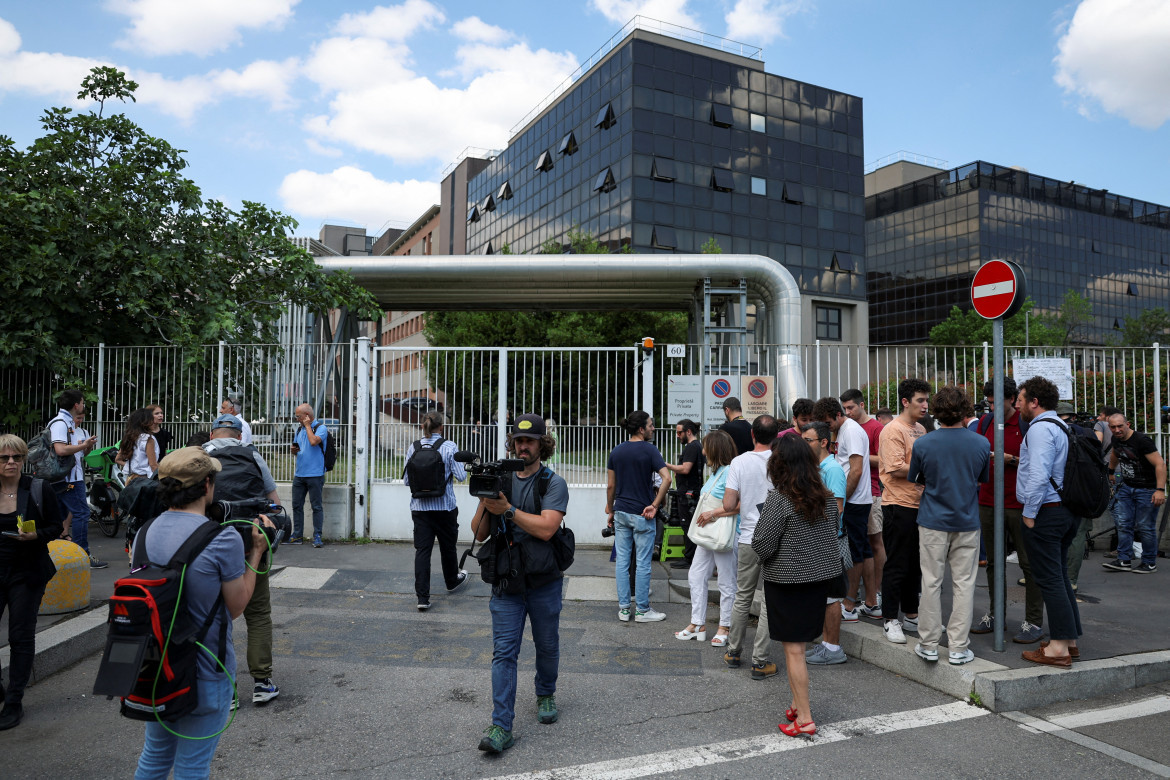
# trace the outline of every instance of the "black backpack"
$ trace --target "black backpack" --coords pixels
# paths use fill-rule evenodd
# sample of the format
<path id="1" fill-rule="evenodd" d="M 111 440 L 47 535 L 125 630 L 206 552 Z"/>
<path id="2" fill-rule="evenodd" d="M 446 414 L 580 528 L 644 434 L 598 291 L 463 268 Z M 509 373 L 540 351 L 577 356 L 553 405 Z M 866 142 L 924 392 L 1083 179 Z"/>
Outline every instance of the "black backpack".
<path id="1" fill-rule="evenodd" d="M 209 456 L 219 461 L 221 465 L 221 471 L 216 475 L 215 486 L 215 499 L 220 500 L 241 500 L 262 497 L 266 495 L 262 473 L 255 459 L 256 449 L 251 445 L 234 445 L 225 447 L 216 447 L 206 452 Z"/>
<path id="2" fill-rule="evenodd" d="M 337 453 L 334 435 L 328 434 L 328 430 L 326 426 L 327 435 L 324 439 L 323 444 L 323 454 L 324 468 L 326 472 L 332 471 L 337 461 Z M 314 432 L 320 437 L 320 433 L 318 433 L 319 428 L 314 428 Z"/>
<path id="3" fill-rule="evenodd" d="M 441 445 L 446 441 L 442 436 L 428 445 L 419 440 L 413 442 L 414 451 L 405 466 L 404 472 L 409 481 L 412 498 L 435 498 L 444 496 L 449 478 L 440 450 Z"/>
<path id="4" fill-rule="evenodd" d="M 1074 516 L 1082 518 L 1096 518 L 1104 512 L 1108 505 L 1111 494 L 1108 465 L 1104 457 L 1102 445 L 1093 432 L 1077 426 L 1071 426 L 1052 418 L 1037 418 L 1031 423 L 1048 422 L 1058 425 L 1066 434 L 1068 441 L 1068 450 L 1062 487 L 1050 476 L 1049 481 L 1061 498 L 1061 502 Z"/>
<path id="5" fill-rule="evenodd" d="M 140 531 L 130 575 L 117 580 L 109 604 L 108 637 L 94 690 L 95 695 L 121 696 L 121 715 L 136 720 L 173 722 L 193 711 L 198 703 L 197 656 L 204 650 L 200 647 L 217 615 L 225 608 L 221 592 L 203 623 L 195 624 L 187 607 L 183 579 L 189 565 L 225 528 L 211 521 L 201 524 L 179 548 L 165 565 L 150 563 L 146 553 L 146 536 L 155 520 L 151 520 Z M 225 664 L 228 618 L 225 613 L 218 639 L 218 660 L 221 667 Z"/>

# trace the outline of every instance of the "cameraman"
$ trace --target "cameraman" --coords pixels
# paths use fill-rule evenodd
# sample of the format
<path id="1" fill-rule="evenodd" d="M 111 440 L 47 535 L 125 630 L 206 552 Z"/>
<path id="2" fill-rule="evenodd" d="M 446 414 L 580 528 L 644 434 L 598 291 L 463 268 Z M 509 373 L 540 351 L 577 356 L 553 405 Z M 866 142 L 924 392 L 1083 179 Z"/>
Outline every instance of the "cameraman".
<path id="1" fill-rule="evenodd" d="M 193 712 L 168 725 L 155 721 L 145 722 L 145 739 L 135 778 L 167 778 L 173 766 L 178 777 L 208 777 L 221 731 L 228 719 L 233 699 L 232 678 L 218 668 L 218 659 L 210 653 L 198 653 L 196 660 L 199 704 Z M 247 560 L 253 569 L 246 567 L 242 539 L 234 529 L 225 529 L 188 565 L 185 577 L 185 604 L 196 626 L 205 621 L 222 594 L 223 607 L 210 626 L 207 637 L 217 637 L 225 630 L 225 647 L 212 649 L 222 652 L 226 669 L 235 672 L 236 662 L 232 638 L 232 620 L 241 614 L 252 595 L 265 542 L 264 534 L 257 528 L 252 529 L 252 551 Z M 222 466 L 199 448 L 187 447 L 173 451 L 159 465 L 159 497 L 168 509 L 134 539 L 135 551 L 145 544 L 144 553 L 149 561 L 168 561 L 195 530 L 208 521 L 206 511 L 216 490 L 216 477 Z M 192 738 L 180 739 L 179 734 Z"/>
<path id="2" fill-rule="evenodd" d="M 265 460 L 253 446 L 241 444 L 242 423 L 234 414 L 226 413 L 218 417 L 212 425 L 210 441 L 202 448 L 222 467 L 216 481 L 215 500 L 233 501 L 266 497 L 272 504 L 280 504 L 275 483 Z M 247 661 L 254 683 L 252 700 L 254 704 L 263 704 L 279 696 L 279 688 L 272 680 L 272 628 L 269 571 L 271 564 L 267 540 L 261 543 L 264 554 L 256 576 L 253 594 L 243 612 L 247 627 Z"/>
<path id="3" fill-rule="evenodd" d="M 547 468 L 547 489 L 539 496 L 539 483 L 545 478 L 543 461 L 554 455 L 555 444 L 539 414 L 525 414 L 516 419 L 509 438 L 509 450 L 525 463 L 523 470 L 512 473 L 509 494 L 501 493 L 497 499 L 482 499 L 470 526 L 478 541 L 505 528 L 512 534 L 512 543 L 522 551 L 520 559 L 526 569 L 521 582 L 493 586 L 490 605 L 494 645 L 492 668 L 493 708 L 492 723 L 479 743 L 480 750 L 495 754 L 513 746 L 512 726 L 515 708 L 517 666 L 526 616 L 530 617 L 536 655 L 535 685 L 539 723 L 552 724 L 559 718 L 554 696 L 559 666 L 559 618 L 562 607 L 562 577 L 549 542 L 561 524 L 568 504 L 567 482 Z"/>

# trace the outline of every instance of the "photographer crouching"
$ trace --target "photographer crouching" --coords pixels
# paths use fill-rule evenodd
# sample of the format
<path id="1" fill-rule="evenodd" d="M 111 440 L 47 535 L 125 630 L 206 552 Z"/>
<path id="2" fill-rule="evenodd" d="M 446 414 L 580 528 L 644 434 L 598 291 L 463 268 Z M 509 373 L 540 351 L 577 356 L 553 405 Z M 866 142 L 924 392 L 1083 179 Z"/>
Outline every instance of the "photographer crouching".
<path id="1" fill-rule="evenodd" d="M 210 441 L 202 447 L 222 467 L 216 479 L 215 501 L 244 502 L 264 497 L 270 505 L 279 505 L 279 499 L 273 477 L 265 460 L 253 446 L 242 444 L 242 425 L 240 419 L 232 414 L 222 414 L 212 425 Z M 247 662 L 254 681 L 252 701 L 259 706 L 279 696 L 279 687 L 272 681 L 272 626 L 269 575 L 271 555 L 265 543 L 265 552 L 255 578 L 255 586 L 251 597 L 243 612 L 247 627 Z M 277 527 L 287 524 L 287 518 L 277 517 Z M 245 532 L 249 526 L 240 525 Z M 231 519 L 224 516 L 220 521 Z M 238 699 L 232 707 L 238 706 Z"/>
<path id="2" fill-rule="evenodd" d="M 530 617 L 535 651 L 535 685 L 539 723 L 554 724 L 558 717 L 555 694 L 559 663 L 559 618 L 562 606 L 563 551 L 560 564 L 552 541 L 564 518 L 568 501 L 567 482 L 542 464 L 555 453 L 555 441 L 547 433 L 542 415 L 526 414 L 517 417 L 509 437 L 509 450 L 524 464 L 522 469 L 504 477 L 504 489 L 494 498 L 482 498 L 470 525 L 477 541 L 492 537 L 493 569 L 498 575 L 492 588 L 491 610 L 494 645 L 492 667 L 493 710 L 492 723 L 479 743 L 479 750 L 496 754 L 515 744 L 512 732 L 517 684 L 517 661 L 520 651 L 526 616 Z"/>

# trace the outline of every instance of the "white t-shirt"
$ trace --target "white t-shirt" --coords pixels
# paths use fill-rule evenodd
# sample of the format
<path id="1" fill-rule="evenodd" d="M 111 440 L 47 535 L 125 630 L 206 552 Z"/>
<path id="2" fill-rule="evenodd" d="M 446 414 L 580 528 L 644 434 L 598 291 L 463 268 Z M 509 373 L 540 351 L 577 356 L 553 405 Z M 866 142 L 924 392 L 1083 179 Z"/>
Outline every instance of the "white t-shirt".
<path id="1" fill-rule="evenodd" d="M 836 459 L 848 479 L 850 475 L 850 455 L 861 455 L 861 474 L 853 493 L 846 498 L 847 503 L 858 504 L 873 504 L 871 486 L 869 456 L 870 443 L 868 435 L 859 423 L 850 418 L 846 418 L 837 433 L 837 448 Z"/>
<path id="2" fill-rule="evenodd" d="M 83 440 L 78 434 L 71 414 L 67 411 L 62 409 L 50 423 L 50 439 L 54 443 L 76 444 Z M 74 465 L 65 480 L 71 482 L 84 481 L 84 473 L 82 467 L 83 452 L 79 451 L 74 454 Z"/>
<path id="3" fill-rule="evenodd" d="M 133 451 L 127 470 L 127 475 L 151 476 L 153 472 L 150 466 L 146 450 L 147 442 L 153 442 L 156 461 L 158 457 L 158 447 L 157 442 L 151 434 L 140 434 Z"/>
<path id="4" fill-rule="evenodd" d="M 252 444 L 252 432 L 249 423 L 243 419 L 240 415 L 233 415 L 240 421 L 242 428 L 240 443 L 244 445 Z"/>
<path id="5" fill-rule="evenodd" d="M 750 545 L 760 513 L 760 507 L 766 499 L 768 493 L 773 487 L 767 476 L 767 463 L 772 454 L 770 449 L 763 451 L 750 451 L 734 458 L 729 466 L 726 484 L 726 489 L 735 490 L 739 495 L 740 536 L 739 543 Z"/>

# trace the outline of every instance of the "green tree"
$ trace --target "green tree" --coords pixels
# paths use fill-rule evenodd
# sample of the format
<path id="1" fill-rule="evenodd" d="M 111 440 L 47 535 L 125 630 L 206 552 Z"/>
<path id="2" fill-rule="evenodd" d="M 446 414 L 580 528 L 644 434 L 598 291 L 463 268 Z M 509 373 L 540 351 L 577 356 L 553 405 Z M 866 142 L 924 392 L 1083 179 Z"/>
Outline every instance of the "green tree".
<path id="1" fill-rule="evenodd" d="M 6 259 L 9 305 L 0 310 L 0 369 L 29 368 L 68 374 L 73 365 L 72 347 L 102 343 L 109 345 L 171 344 L 193 346 L 222 340 L 241 343 L 274 341 L 278 317 L 290 305 L 304 305 L 317 312 L 344 306 L 363 319 L 379 316 L 373 297 L 345 274 L 326 275 L 288 237 L 297 224 L 292 218 L 247 200 L 237 212 L 217 200 L 204 200 L 196 184 L 181 174 L 187 166 L 182 151 L 149 134 L 121 113 L 106 113 L 115 102 L 133 101 L 137 84 L 112 67 L 98 67 L 84 78 L 77 99 L 96 102 L 96 110 L 78 113 L 69 108 L 49 108 L 41 118 L 44 134 L 22 151 L 8 137 L 0 136 L 0 252 Z"/>
<path id="2" fill-rule="evenodd" d="M 716 239 L 712 235 L 700 248 L 700 253 L 707 254 L 721 254 L 723 251 L 721 246 Z"/>
<path id="3" fill-rule="evenodd" d="M 1066 346 L 1082 339 L 1085 326 L 1092 322 L 1091 305 L 1088 300 L 1074 291 L 1068 290 L 1056 315 L 1034 315 L 1035 303 L 1027 297 L 1019 312 L 1004 321 L 1004 339 L 1006 345 L 1015 346 L 1027 344 L 1045 346 Z M 992 342 L 992 321 L 984 319 L 972 309 L 961 309 L 954 305 L 947 318 L 932 328 L 928 337 L 931 344 L 953 346 L 976 346 Z"/>
<path id="4" fill-rule="evenodd" d="M 1148 347 L 1155 343 L 1166 345 L 1170 339 L 1170 313 L 1165 309 L 1147 309 L 1136 317 L 1125 319 L 1118 346 L 1135 347 Z"/>

